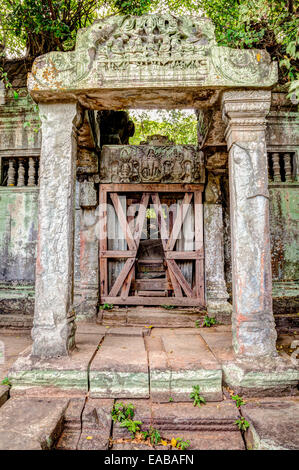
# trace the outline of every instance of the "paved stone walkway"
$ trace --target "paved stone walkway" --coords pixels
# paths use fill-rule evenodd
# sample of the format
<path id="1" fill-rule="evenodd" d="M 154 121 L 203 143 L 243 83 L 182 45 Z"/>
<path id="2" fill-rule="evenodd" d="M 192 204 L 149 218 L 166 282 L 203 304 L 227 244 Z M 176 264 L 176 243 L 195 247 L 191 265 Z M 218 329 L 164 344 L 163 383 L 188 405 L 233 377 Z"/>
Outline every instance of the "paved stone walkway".
<path id="1" fill-rule="evenodd" d="M 71 357 L 45 361 L 36 360 L 32 367 L 32 374 L 38 372 L 39 386 L 31 387 L 30 382 L 31 378 L 29 369 L 28 386 L 13 384 L 8 401 L 8 386 L 0 386 L 0 449 L 31 449 L 56 447 L 60 449 L 148 449 L 147 445 L 132 441 L 125 431 L 111 422 L 111 410 L 115 401 L 133 402 L 136 408 L 135 418 L 143 422 L 143 429 L 153 426 L 159 430 L 163 438 L 168 440 L 179 437 L 190 440 L 190 449 L 299 448 L 296 432 L 299 422 L 299 399 L 294 397 L 251 399 L 239 410 L 231 399 L 231 390 L 223 388 L 221 364 L 232 359 L 233 355 L 231 340 L 230 326 L 220 326 L 209 328 L 174 328 L 122 327 L 105 326 L 92 323 L 78 323 L 77 350 L 72 353 Z M 0 370 L 2 378 L 9 374 L 8 370 L 23 348 L 27 348 L 19 360 L 27 362 L 31 343 L 30 335 L 0 331 L 0 339 L 5 345 L 5 361 Z M 208 402 L 200 408 L 194 407 L 189 396 L 194 385 L 200 385 L 200 393 Z M 278 350 L 285 354 L 294 338 L 285 335 L 278 340 Z M 235 422 L 242 415 L 249 421 L 250 427 L 243 437 Z"/>

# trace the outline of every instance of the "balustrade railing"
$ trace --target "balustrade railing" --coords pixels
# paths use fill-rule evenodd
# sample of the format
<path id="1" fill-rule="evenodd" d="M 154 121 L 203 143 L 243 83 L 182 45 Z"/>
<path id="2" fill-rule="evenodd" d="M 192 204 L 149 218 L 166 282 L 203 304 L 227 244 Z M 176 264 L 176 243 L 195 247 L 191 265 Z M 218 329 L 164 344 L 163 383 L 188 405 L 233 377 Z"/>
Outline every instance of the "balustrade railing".
<path id="1" fill-rule="evenodd" d="M 21 187 L 31 187 L 38 186 L 39 159 L 36 157 L 19 157 L 15 158 L 11 157 L 2 158 L 2 165 L 1 186 L 14 187 L 12 186 Z"/>
<path id="2" fill-rule="evenodd" d="M 295 154 L 291 152 L 272 152 L 268 154 L 268 161 L 269 181 L 275 183 L 287 183 L 294 182 L 296 178 L 296 169 Z"/>

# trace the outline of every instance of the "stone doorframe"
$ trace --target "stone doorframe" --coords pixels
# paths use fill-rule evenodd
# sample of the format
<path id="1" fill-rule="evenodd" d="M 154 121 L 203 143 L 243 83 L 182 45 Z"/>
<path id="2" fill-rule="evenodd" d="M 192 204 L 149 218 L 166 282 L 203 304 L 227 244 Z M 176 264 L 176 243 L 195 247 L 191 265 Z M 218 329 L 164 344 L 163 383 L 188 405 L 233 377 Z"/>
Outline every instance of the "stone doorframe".
<path id="1" fill-rule="evenodd" d="M 209 20 L 198 18 L 196 26 L 184 17 L 176 25 L 185 24 L 195 42 L 194 27 L 202 31 L 206 39 L 193 57 L 198 63 L 190 73 L 189 64 L 173 60 L 170 80 L 165 79 L 169 72 L 161 72 L 165 62 L 156 57 L 153 65 L 149 56 L 145 69 L 140 70 L 140 78 L 135 68 L 140 66 L 132 63 L 132 75 L 130 67 L 118 75 L 117 71 L 105 62 L 102 54 L 95 54 L 96 49 L 102 47 L 103 40 L 125 24 L 123 19 L 117 17 L 103 20 L 78 34 L 76 51 L 68 53 L 53 52 L 37 59 L 28 80 L 28 88 L 33 98 L 40 103 L 40 115 L 42 122 L 42 142 L 40 167 L 39 223 L 36 271 L 36 300 L 32 336 L 34 341 L 32 354 L 39 357 L 53 357 L 67 354 L 74 347 L 73 276 L 74 200 L 76 145 L 76 130 L 81 118 L 79 104 L 88 109 L 122 109 L 126 107 L 169 108 L 183 107 L 198 108 L 214 108 L 221 98 L 223 118 L 226 123 L 226 138 L 229 154 L 230 209 L 231 219 L 233 308 L 232 318 L 233 344 L 237 357 L 274 356 L 276 335 L 272 307 L 267 161 L 265 137 L 266 117 L 269 111 L 271 92 L 267 90 L 277 82 L 277 70 L 263 50 L 256 60 L 256 51 L 237 51 L 217 46 Z M 225 61 L 230 55 L 234 58 L 244 55 L 246 66 Z M 162 15 L 157 24 L 162 28 L 169 20 Z M 202 48 L 209 49 L 208 59 L 202 59 Z M 102 26 L 102 40 L 96 39 Z M 111 30 L 110 22 L 116 22 Z"/>

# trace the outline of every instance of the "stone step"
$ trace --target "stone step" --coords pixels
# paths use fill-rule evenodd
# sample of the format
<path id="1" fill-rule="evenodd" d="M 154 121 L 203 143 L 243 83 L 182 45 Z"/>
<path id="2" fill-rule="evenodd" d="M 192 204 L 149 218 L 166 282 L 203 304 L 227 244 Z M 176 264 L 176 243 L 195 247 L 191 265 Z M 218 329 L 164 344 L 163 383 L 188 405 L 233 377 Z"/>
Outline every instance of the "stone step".
<path id="1" fill-rule="evenodd" d="M 26 315 L 18 314 L 15 315 L 11 314 L 2 314 L 0 310 L 0 330 L 1 328 L 8 329 L 31 329 L 33 325 L 33 315 L 25 314 Z"/>
<path id="2" fill-rule="evenodd" d="M 148 364 L 144 341 L 143 337 L 135 336 L 119 336 L 107 335 L 93 360 L 90 366 L 89 378 L 90 382 L 90 396 L 106 398 L 115 397 L 140 397 L 144 398 L 149 396 Z"/>
<path id="3" fill-rule="evenodd" d="M 199 311 L 195 308 L 179 308 L 169 309 L 161 307 L 138 307 L 136 308 L 130 308 L 124 309 L 120 308 L 116 308 L 109 311 L 103 311 L 103 316 L 100 322 L 104 325 L 109 325 L 148 326 L 173 328 L 194 327 L 196 320 L 200 320 L 204 318 L 204 313 Z M 167 306 L 167 299 L 165 299 L 165 303 Z"/>
<path id="4" fill-rule="evenodd" d="M 141 421 L 142 425 L 141 430 L 146 431 L 151 426 L 159 431 L 162 438 L 171 441 L 172 438 L 180 438 L 191 441 L 189 449 L 210 450 L 223 449 L 244 450 L 245 448 L 243 440 L 235 422 L 240 416 L 235 404 L 231 402 L 221 402 L 209 403 L 200 407 L 194 407 L 192 403 L 174 403 L 162 404 L 150 403 L 145 400 L 133 400 L 135 411 L 134 419 Z M 130 435 L 126 429 L 120 427 L 118 423 L 113 423 L 113 431 L 112 436 L 113 440 L 129 439 Z M 136 449 L 141 449 L 150 448 L 143 445 L 127 442 L 123 443 L 115 442 L 112 448 L 113 450 Z M 166 450 L 167 448 L 160 445 L 156 448 Z"/>
<path id="5" fill-rule="evenodd" d="M 190 403 L 153 404 L 150 400 L 141 399 L 127 400 L 119 400 L 120 401 L 133 404 L 135 408 L 134 413 L 134 420 L 142 421 L 141 430 L 146 431 L 152 426 L 159 431 L 163 439 L 182 438 L 190 441 L 190 449 L 231 449 L 244 450 L 244 442 L 235 422 L 240 416 L 234 403 L 230 402 L 209 403 L 199 408 Z M 125 428 L 121 428 L 118 423 L 112 423 L 111 412 L 114 400 L 110 399 L 98 399 L 88 398 L 85 404 L 80 400 L 71 400 L 65 414 L 65 427 L 55 448 L 59 450 L 104 450 L 112 446 L 112 450 L 151 450 L 149 446 L 144 443 L 132 442 L 131 435 Z M 160 446 L 155 447 L 165 450 L 168 448 Z"/>
<path id="6" fill-rule="evenodd" d="M 48 450 L 54 447 L 55 444 L 62 432 L 64 415 L 66 409 L 69 401 L 68 399 L 61 399 L 11 398 L 0 408 L 0 450 Z"/>
<path id="7" fill-rule="evenodd" d="M 146 342 L 149 355 L 150 383 L 151 397 L 154 402 L 167 402 L 171 399 L 175 401 L 190 401 L 190 394 L 195 386 L 200 385 L 200 395 L 208 401 L 218 401 L 222 400 L 222 369 L 220 364 L 215 358 L 199 334 L 177 334 L 176 331 L 162 330 L 160 334 L 154 330 L 151 337 L 147 338 Z M 157 337 L 160 337 L 160 347 L 157 343 Z"/>

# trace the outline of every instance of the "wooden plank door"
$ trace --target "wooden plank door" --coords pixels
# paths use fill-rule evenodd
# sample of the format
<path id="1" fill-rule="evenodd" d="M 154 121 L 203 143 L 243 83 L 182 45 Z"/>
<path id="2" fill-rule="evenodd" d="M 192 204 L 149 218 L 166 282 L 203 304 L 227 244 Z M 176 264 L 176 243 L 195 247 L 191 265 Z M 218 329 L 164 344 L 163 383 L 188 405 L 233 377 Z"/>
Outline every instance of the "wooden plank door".
<path id="1" fill-rule="evenodd" d="M 204 307 L 204 262 L 203 237 L 202 185 L 181 184 L 156 184 L 154 188 L 150 185 L 122 184 L 101 184 L 100 189 L 100 203 L 105 204 L 110 200 L 123 233 L 125 241 L 125 249 L 109 250 L 107 240 L 107 226 L 109 222 L 105 208 L 100 208 L 100 237 L 104 238 L 99 240 L 100 255 L 100 289 L 101 303 L 108 303 L 116 305 L 158 305 L 193 306 Z M 170 294 L 167 298 L 159 296 L 159 292 L 150 292 L 150 296 L 139 295 L 137 291 L 131 288 L 135 273 L 135 266 L 138 259 L 138 252 L 148 207 L 151 202 L 157 219 L 163 250 L 163 256 L 167 277 L 171 284 Z M 176 215 L 170 231 L 168 229 L 160 197 L 166 193 L 181 193 L 181 201 L 177 208 Z M 126 193 L 140 193 L 140 202 L 138 212 L 133 226 L 128 220 L 122 197 Z M 193 249 L 189 249 L 191 245 L 179 243 L 179 237 L 186 221 L 193 221 L 194 229 L 194 241 L 192 245 Z M 108 265 L 109 260 L 119 260 L 121 268 L 113 283 L 109 286 Z M 182 265 L 193 267 L 188 278 L 183 274 L 186 270 L 182 269 Z M 154 286 L 160 283 L 154 280 L 151 284 Z"/>

